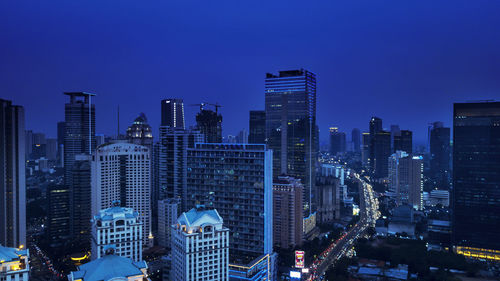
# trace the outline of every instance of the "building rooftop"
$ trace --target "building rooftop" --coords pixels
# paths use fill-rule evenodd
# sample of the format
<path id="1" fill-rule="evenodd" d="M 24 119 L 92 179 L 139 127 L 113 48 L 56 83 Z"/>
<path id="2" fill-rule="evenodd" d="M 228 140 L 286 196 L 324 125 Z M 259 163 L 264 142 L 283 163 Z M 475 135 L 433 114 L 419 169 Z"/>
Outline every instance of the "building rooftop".
<path id="1" fill-rule="evenodd" d="M 223 224 L 223 220 L 222 218 L 215 209 L 207 210 L 203 210 L 200 208 L 194 208 L 189 211 L 182 214 L 178 219 L 178 223 L 182 225 L 186 225 L 188 227 L 199 227 L 205 224 Z"/>
<path id="2" fill-rule="evenodd" d="M 23 249 L 19 250 L 21 249 L 6 247 L 0 245 L 0 261 L 5 262 L 13 261 L 14 260 L 18 260 L 20 255 L 25 255 L 27 254 L 27 250 Z"/>
<path id="3" fill-rule="evenodd" d="M 67 279 L 72 280 L 96 281 L 107 280 L 122 280 L 118 278 L 121 278 L 141 275 L 145 275 L 143 271 L 147 269 L 147 264 L 143 261 L 135 262 L 128 258 L 115 255 L 107 255 L 103 257 L 79 266 L 78 271 L 71 272 Z"/>
<path id="4" fill-rule="evenodd" d="M 139 215 L 137 211 L 136 213 L 132 208 L 128 208 L 117 206 L 116 206 L 109 208 L 101 210 L 100 210 L 98 215 L 94 216 L 94 220 L 110 221 L 113 220 L 121 219 L 138 218 Z"/>
<path id="5" fill-rule="evenodd" d="M 101 153 L 106 152 L 144 152 L 148 151 L 148 148 L 144 146 L 127 142 L 123 140 L 119 141 L 118 141 L 110 143 L 106 143 L 101 145 L 97 147 L 97 152 Z"/>

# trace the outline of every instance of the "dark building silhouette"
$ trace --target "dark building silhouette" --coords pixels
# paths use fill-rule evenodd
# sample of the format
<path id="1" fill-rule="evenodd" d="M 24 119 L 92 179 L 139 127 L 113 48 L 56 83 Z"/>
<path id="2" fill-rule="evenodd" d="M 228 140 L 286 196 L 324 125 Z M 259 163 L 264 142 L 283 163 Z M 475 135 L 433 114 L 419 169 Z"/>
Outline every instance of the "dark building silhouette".
<path id="1" fill-rule="evenodd" d="M 354 152 L 358 152 L 358 154 L 361 150 L 361 136 L 360 129 L 356 128 L 354 128 L 351 133 L 351 138 L 353 149 Z"/>
<path id="2" fill-rule="evenodd" d="M 265 83 L 266 136 L 268 147 L 273 150 L 273 175 L 285 174 L 301 180 L 304 185 L 304 215 L 307 216 L 315 210 L 315 171 L 318 149 L 318 132 L 316 124 L 316 75 L 306 70 L 298 70 L 280 71 L 278 75 L 267 73 Z"/>
<path id="3" fill-rule="evenodd" d="M 381 119 L 377 117 L 372 117 L 369 123 L 369 131 L 370 135 L 369 152 L 368 162 L 369 170 L 372 172 L 376 171 L 375 170 L 375 137 L 378 132 L 382 131 L 382 119 Z"/>
<path id="4" fill-rule="evenodd" d="M 362 145 L 361 154 L 362 163 L 364 167 L 368 167 L 369 166 L 370 148 L 370 133 L 368 132 L 363 132 L 362 135 Z"/>
<path id="5" fill-rule="evenodd" d="M 343 132 L 339 132 L 337 127 L 330 127 L 330 151 L 331 155 L 336 155 L 345 153 L 346 149 L 346 134 Z"/>
<path id="6" fill-rule="evenodd" d="M 91 225 L 90 221 L 92 217 L 91 210 L 91 175 L 90 156 L 86 154 L 75 155 L 75 159 L 72 170 L 72 179 L 73 187 L 70 196 L 71 215 L 70 216 L 70 230 L 72 238 L 72 243 L 78 247 L 85 249 L 90 249 L 90 241 L 91 237 L 90 235 Z"/>
<path id="7" fill-rule="evenodd" d="M 66 122 L 62 121 L 57 123 L 57 162 L 59 167 L 63 167 L 64 165 L 64 141 L 65 127 L 65 123 Z"/>
<path id="8" fill-rule="evenodd" d="M 374 176 L 377 178 L 384 178 L 388 176 L 388 159 L 391 154 L 391 133 L 386 131 L 379 131 L 375 136 L 372 141 L 374 146 Z"/>
<path id="9" fill-rule="evenodd" d="M 183 99 L 166 99 L 161 101 L 161 126 L 166 126 L 174 128 L 178 128 L 185 129 L 184 106 Z"/>
<path id="10" fill-rule="evenodd" d="M 500 239 L 500 190 L 500 102 L 476 102 L 472 103 L 454 103 L 453 142 L 453 187 L 452 194 L 453 210 L 452 214 L 453 240 L 458 253 L 475 256 L 480 253 L 487 253 L 499 260 Z M 490 252 L 497 249 L 496 253 Z"/>
<path id="11" fill-rule="evenodd" d="M 13 105 L 11 101 L 0 99 L 0 244 L 4 246 L 17 248 L 21 245 L 26 245 L 26 195 L 25 172 L 25 130 L 24 107 Z"/>
<path id="12" fill-rule="evenodd" d="M 144 113 L 140 113 L 140 114 L 128 128 L 126 132 L 127 140 L 131 143 L 142 145 L 148 147 L 151 153 L 153 146 L 153 141 L 152 128 L 148 123 L 147 118 Z"/>
<path id="13" fill-rule="evenodd" d="M 206 109 L 202 109 L 196 116 L 197 129 L 204 135 L 204 143 L 222 143 L 222 116 L 216 112 Z"/>
<path id="14" fill-rule="evenodd" d="M 261 144 L 265 143 L 266 139 L 265 141 L 266 135 L 265 137 L 266 130 L 265 132 L 266 118 L 265 111 L 263 110 L 257 110 L 253 111 L 250 111 L 249 130 L 248 143 L 255 144 Z"/>
<path id="15" fill-rule="evenodd" d="M 442 122 L 434 122 L 430 130 L 430 134 L 429 138 L 430 142 L 430 176 L 433 180 L 436 186 L 436 187 L 448 189 L 450 184 L 451 174 L 450 161 L 451 163 L 450 128 L 444 127 Z"/>
<path id="16" fill-rule="evenodd" d="M 406 130 L 401 130 L 399 135 L 395 135 L 393 141 L 393 152 L 400 151 L 404 151 L 409 154 L 413 154 L 412 145 L 412 131 Z"/>
<path id="17" fill-rule="evenodd" d="M 47 211 L 48 209 L 47 222 L 49 242 L 51 247 L 59 247 L 64 245 L 70 234 L 70 210 L 69 206 L 70 198 L 70 191 L 64 184 L 50 183 L 47 189 Z"/>

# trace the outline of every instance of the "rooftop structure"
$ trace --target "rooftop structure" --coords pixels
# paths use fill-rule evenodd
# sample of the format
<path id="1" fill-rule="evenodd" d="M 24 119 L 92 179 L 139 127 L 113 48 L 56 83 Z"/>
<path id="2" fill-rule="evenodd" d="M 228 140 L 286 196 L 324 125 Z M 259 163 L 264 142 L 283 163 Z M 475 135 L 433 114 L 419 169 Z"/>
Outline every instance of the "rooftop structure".
<path id="1" fill-rule="evenodd" d="M 78 270 L 71 272 L 68 276 L 68 281 L 100 281 L 107 280 L 140 281 L 149 281 L 147 273 L 147 265 L 145 261 L 141 261 L 135 262 L 128 258 L 127 258 L 111 254 L 82 265 L 78 267 Z"/>

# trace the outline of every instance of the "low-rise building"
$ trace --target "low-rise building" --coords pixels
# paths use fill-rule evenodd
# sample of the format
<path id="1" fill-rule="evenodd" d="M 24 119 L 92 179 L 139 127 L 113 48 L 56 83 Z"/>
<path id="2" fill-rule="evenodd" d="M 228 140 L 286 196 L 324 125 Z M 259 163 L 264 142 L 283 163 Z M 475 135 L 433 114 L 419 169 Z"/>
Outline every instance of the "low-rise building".
<path id="1" fill-rule="evenodd" d="M 0 244 L 0 281 L 29 281 L 29 273 L 30 269 L 29 264 L 29 250 L 27 249 L 5 247 Z"/>
<path id="2" fill-rule="evenodd" d="M 147 265 L 145 261 L 134 261 L 128 258 L 115 255 L 110 251 L 104 256 L 100 258 L 79 266 L 77 271 L 73 271 L 67 276 L 69 281 L 101 281 L 105 280 L 136 281 L 150 281 L 147 272 Z"/>

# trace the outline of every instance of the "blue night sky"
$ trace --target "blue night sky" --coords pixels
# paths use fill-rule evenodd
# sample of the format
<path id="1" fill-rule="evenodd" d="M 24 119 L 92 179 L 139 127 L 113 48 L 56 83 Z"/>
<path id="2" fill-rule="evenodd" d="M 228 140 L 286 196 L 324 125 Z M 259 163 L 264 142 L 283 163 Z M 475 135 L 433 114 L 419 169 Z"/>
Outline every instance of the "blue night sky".
<path id="1" fill-rule="evenodd" d="M 500 1 L 467 0 L 443 1 L 192 1 L 185 0 L 141 1 L 52 1 L 3 1 L 0 5 L 0 96 L 26 108 L 26 128 L 56 136 L 56 122 L 64 119 L 65 91 L 87 91 L 96 92 L 97 132 L 114 135 L 116 131 L 116 106 L 121 105 L 121 129 L 127 127 L 140 112 L 145 112 L 156 134 L 160 118 L 160 99 L 180 96 L 188 104 L 203 102 L 217 102 L 223 105 L 223 135 L 234 134 L 248 126 L 248 110 L 264 108 L 264 78 L 266 72 L 298 68 L 305 68 L 317 74 L 318 104 L 317 111 L 322 140 L 326 140 L 327 128 L 333 124 L 349 134 L 353 126 L 367 130 L 369 118 L 373 115 L 383 118 L 385 129 L 393 123 L 414 131 L 416 143 L 426 140 L 427 123 L 439 120 L 451 126 L 452 102 L 480 99 L 500 99 Z M 187 124 L 194 124 L 195 107 L 186 107 Z"/>

